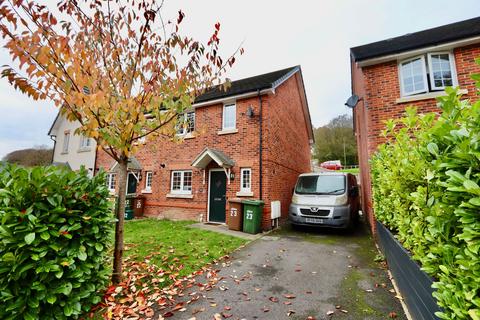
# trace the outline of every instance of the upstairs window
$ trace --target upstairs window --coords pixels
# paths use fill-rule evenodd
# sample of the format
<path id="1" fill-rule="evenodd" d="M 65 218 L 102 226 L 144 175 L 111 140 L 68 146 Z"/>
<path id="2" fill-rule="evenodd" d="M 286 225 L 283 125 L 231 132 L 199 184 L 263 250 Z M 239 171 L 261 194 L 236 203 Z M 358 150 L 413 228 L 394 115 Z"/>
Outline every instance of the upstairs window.
<path id="1" fill-rule="evenodd" d="M 441 52 L 437 53 L 427 53 L 429 54 L 410 58 L 399 63 L 399 70 L 401 94 L 403 96 L 407 96 L 441 90 L 443 90 L 448 86 L 453 86 L 457 84 L 455 73 L 454 61 L 453 55 L 448 52 Z"/>
<path id="2" fill-rule="evenodd" d="M 448 86 L 454 86 L 453 75 L 454 73 L 451 59 L 454 60 L 449 53 L 433 53 L 428 55 L 428 60 L 430 75 L 430 82 L 433 89 L 437 90 L 441 90 Z"/>
<path id="3" fill-rule="evenodd" d="M 91 139 L 82 135 L 80 138 L 80 149 L 88 149 L 92 144 L 92 143 Z"/>
<path id="4" fill-rule="evenodd" d="M 194 132 L 195 128 L 195 112 L 189 112 L 179 116 L 179 119 L 177 123 L 177 135 L 186 135 L 186 134 Z"/>
<path id="5" fill-rule="evenodd" d="M 235 129 L 236 127 L 236 104 L 232 103 L 234 104 L 225 104 L 223 110 L 223 116 L 222 129 L 224 130 L 228 130 Z"/>
<path id="6" fill-rule="evenodd" d="M 70 132 L 68 132 L 68 131 L 64 133 L 64 136 L 62 149 L 62 153 L 68 153 L 69 146 Z"/>

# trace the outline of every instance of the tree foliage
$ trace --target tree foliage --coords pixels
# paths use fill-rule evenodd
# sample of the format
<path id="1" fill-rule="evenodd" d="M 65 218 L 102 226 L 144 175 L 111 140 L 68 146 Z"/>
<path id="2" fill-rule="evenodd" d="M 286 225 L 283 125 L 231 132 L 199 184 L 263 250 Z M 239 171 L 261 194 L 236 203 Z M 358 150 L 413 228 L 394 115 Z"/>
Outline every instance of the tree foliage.
<path id="1" fill-rule="evenodd" d="M 443 112 L 439 118 L 435 114 L 417 115 L 415 108 L 407 108 L 405 118 L 388 121 L 384 135 L 389 141 L 380 147 L 378 152 L 372 160 L 372 171 L 374 207 L 377 219 L 385 224 L 398 235 L 395 235 L 420 263 L 423 269 L 434 278 L 435 297 L 443 310 L 437 315 L 442 319 L 480 319 L 480 227 L 480 139 L 480 101 L 470 104 L 469 100 L 461 100 L 456 89 L 446 88 L 448 96 L 437 99 Z M 476 75 L 475 79 L 480 81 L 480 75 Z"/>
<path id="2" fill-rule="evenodd" d="M 234 55 L 224 60 L 219 53 L 220 23 L 215 24 L 206 44 L 191 37 L 182 35 L 180 26 L 185 17 L 181 10 L 175 20 L 165 19 L 162 15 L 163 1 L 151 0 L 100 1 L 78 0 L 61 0 L 54 9 L 29 0 L 0 1 L 0 30 L 13 61 L 19 65 L 3 66 L 2 74 L 15 87 L 34 99 L 51 99 L 67 119 L 79 121 L 80 126 L 75 133 L 94 138 L 100 148 L 118 162 L 119 203 L 114 265 L 114 281 L 118 282 L 121 274 L 121 259 L 123 251 L 123 213 L 125 206 L 125 189 L 128 159 L 137 151 L 140 139 L 151 140 L 155 137 L 172 137 L 175 133 L 175 126 L 179 115 L 191 106 L 196 96 L 213 85 L 220 85 L 224 71 L 236 61 Z"/>
<path id="3" fill-rule="evenodd" d="M 352 116 L 345 114 L 332 119 L 327 125 L 315 129 L 314 133 L 315 137 L 314 158 L 322 162 L 330 160 L 341 160 L 344 165 L 353 165 L 358 163 L 356 143 L 353 127 L 353 121 Z M 346 164 L 345 162 L 344 158 L 346 158 Z"/>
<path id="4" fill-rule="evenodd" d="M 52 160 L 53 153 L 53 149 L 51 149 L 46 146 L 39 146 L 32 148 L 17 150 L 11 152 L 4 156 L 2 160 L 10 163 L 28 167 L 37 166 L 43 166 L 51 164 Z"/>

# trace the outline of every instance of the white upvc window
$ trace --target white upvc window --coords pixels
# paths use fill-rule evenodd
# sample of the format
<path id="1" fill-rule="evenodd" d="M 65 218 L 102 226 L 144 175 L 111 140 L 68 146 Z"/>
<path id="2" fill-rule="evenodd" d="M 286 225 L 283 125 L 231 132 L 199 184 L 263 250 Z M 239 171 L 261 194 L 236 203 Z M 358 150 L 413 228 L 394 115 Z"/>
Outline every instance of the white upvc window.
<path id="1" fill-rule="evenodd" d="M 116 192 L 115 191 L 116 185 L 116 175 L 115 173 L 111 173 L 107 175 L 107 179 L 106 181 L 108 190 L 112 193 Z"/>
<path id="2" fill-rule="evenodd" d="M 186 170 L 182 171 L 172 171 L 171 182 L 171 193 L 174 194 L 191 194 L 192 192 L 192 171 Z"/>
<path id="3" fill-rule="evenodd" d="M 426 54 L 410 58 L 399 62 L 398 66 L 400 82 L 401 96 L 410 96 L 418 94 L 443 90 L 449 86 L 457 86 L 458 84 L 454 59 L 454 55 L 450 52 L 431 52 Z"/>
<path id="4" fill-rule="evenodd" d="M 422 55 L 403 61 L 399 64 L 400 84 L 402 96 L 406 96 L 421 93 L 428 92 L 427 76 L 426 71 L 425 57 Z"/>
<path id="5" fill-rule="evenodd" d="M 240 174 L 240 184 L 241 186 L 240 191 L 244 193 L 250 193 L 251 191 L 251 168 L 242 168 Z"/>
<path id="6" fill-rule="evenodd" d="M 63 141 L 62 152 L 63 153 L 68 153 L 69 145 L 70 136 L 70 132 L 68 131 L 64 133 Z"/>
<path id="7" fill-rule="evenodd" d="M 90 138 L 83 135 L 81 135 L 80 138 L 80 149 L 88 149 L 92 144 L 92 140 Z"/>
<path id="8" fill-rule="evenodd" d="M 227 130 L 236 129 L 236 105 L 235 103 L 231 103 L 229 104 L 225 104 L 223 108 L 222 131 L 223 130 Z"/>
<path id="9" fill-rule="evenodd" d="M 145 174 L 145 190 L 147 191 L 151 191 L 152 187 L 153 173 L 152 171 L 147 171 Z"/>
<path id="10" fill-rule="evenodd" d="M 177 123 L 177 135 L 186 135 L 186 134 L 194 132 L 195 128 L 195 112 L 189 112 L 179 116 L 179 119 Z"/>
<path id="11" fill-rule="evenodd" d="M 448 86 L 452 86 L 456 85 L 456 75 L 454 63 L 454 59 L 453 55 L 449 52 L 440 52 L 436 53 L 428 53 L 428 60 L 430 80 L 431 88 L 434 90 L 441 90 Z"/>

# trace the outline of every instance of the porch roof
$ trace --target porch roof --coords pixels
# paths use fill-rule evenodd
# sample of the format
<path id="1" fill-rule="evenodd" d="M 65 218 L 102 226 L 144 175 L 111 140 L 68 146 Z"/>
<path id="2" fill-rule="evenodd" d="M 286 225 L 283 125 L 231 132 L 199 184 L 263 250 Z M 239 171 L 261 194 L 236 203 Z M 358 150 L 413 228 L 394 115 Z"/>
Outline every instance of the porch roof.
<path id="1" fill-rule="evenodd" d="M 130 157 L 128 161 L 127 168 L 127 170 L 132 171 L 141 171 L 142 169 L 142 167 L 138 160 L 134 157 Z M 118 170 L 118 162 L 115 161 L 111 168 L 110 169 L 111 172 L 114 172 Z"/>
<path id="2" fill-rule="evenodd" d="M 213 160 L 219 166 L 223 168 L 230 168 L 234 166 L 235 162 L 222 152 L 218 150 L 209 148 L 205 148 L 195 159 L 192 163 L 193 167 L 201 169 L 205 169 L 209 163 Z"/>

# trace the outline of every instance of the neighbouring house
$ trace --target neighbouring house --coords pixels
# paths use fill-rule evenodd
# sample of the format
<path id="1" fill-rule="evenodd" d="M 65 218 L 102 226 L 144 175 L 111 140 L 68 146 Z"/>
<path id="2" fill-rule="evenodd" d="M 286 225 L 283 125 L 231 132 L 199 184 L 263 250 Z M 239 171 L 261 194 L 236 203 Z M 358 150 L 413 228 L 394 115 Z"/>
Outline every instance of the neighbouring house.
<path id="1" fill-rule="evenodd" d="M 78 121 L 70 121 L 66 119 L 66 117 L 59 112 L 56 117 L 48 133 L 48 134 L 54 141 L 53 159 L 51 164 L 65 166 L 73 170 L 79 170 L 82 165 L 93 175 L 95 166 L 96 150 L 96 144 L 95 140 L 81 135 L 75 134 L 75 130 L 81 125 Z"/>
<path id="2" fill-rule="evenodd" d="M 480 57 L 480 18 L 472 19 L 356 47 L 350 49 L 352 93 L 360 98 L 354 110 L 354 121 L 358 150 L 363 198 L 362 208 L 370 223 L 371 229 L 375 232 L 374 215 L 372 209 L 371 181 L 368 161 L 375 152 L 378 145 L 384 142 L 381 136 L 385 120 L 403 116 L 406 105 L 415 105 L 419 112 L 439 111 L 435 98 L 445 94 L 444 89 L 448 86 L 458 86 L 462 95 L 468 99 L 477 99 L 477 90 L 471 77 L 472 73 L 480 73 L 480 69 L 474 60 Z"/>
<path id="3" fill-rule="evenodd" d="M 130 161 L 126 193 L 146 196 L 145 215 L 154 217 L 174 219 L 189 219 L 223 223 L 228 219 L 229 200 L 236 198 L 245 199 L 262 199 L 265 203 L 262 222 L 263 229 L 269 229 L 272 224 L 272 215 L 286 219 L 294 185 L 299 174 L 311 171 L 311 146 L 313 142 L 313 132 L 300 66 L 281 70 L 232 82 L 228 90 L 213 89 L 198 97 L 190 111 L 181 116 L 188 123 L 177 132 L 184 140 L 180 143 L 165 139 L 147 142 Z M 97 155 L 97 169 L 103 168 L 110 172 L 107 183 L 112 192 L 118 191 L 115 170 L 116 164 L 106 153 L 99 151 Z"/>

